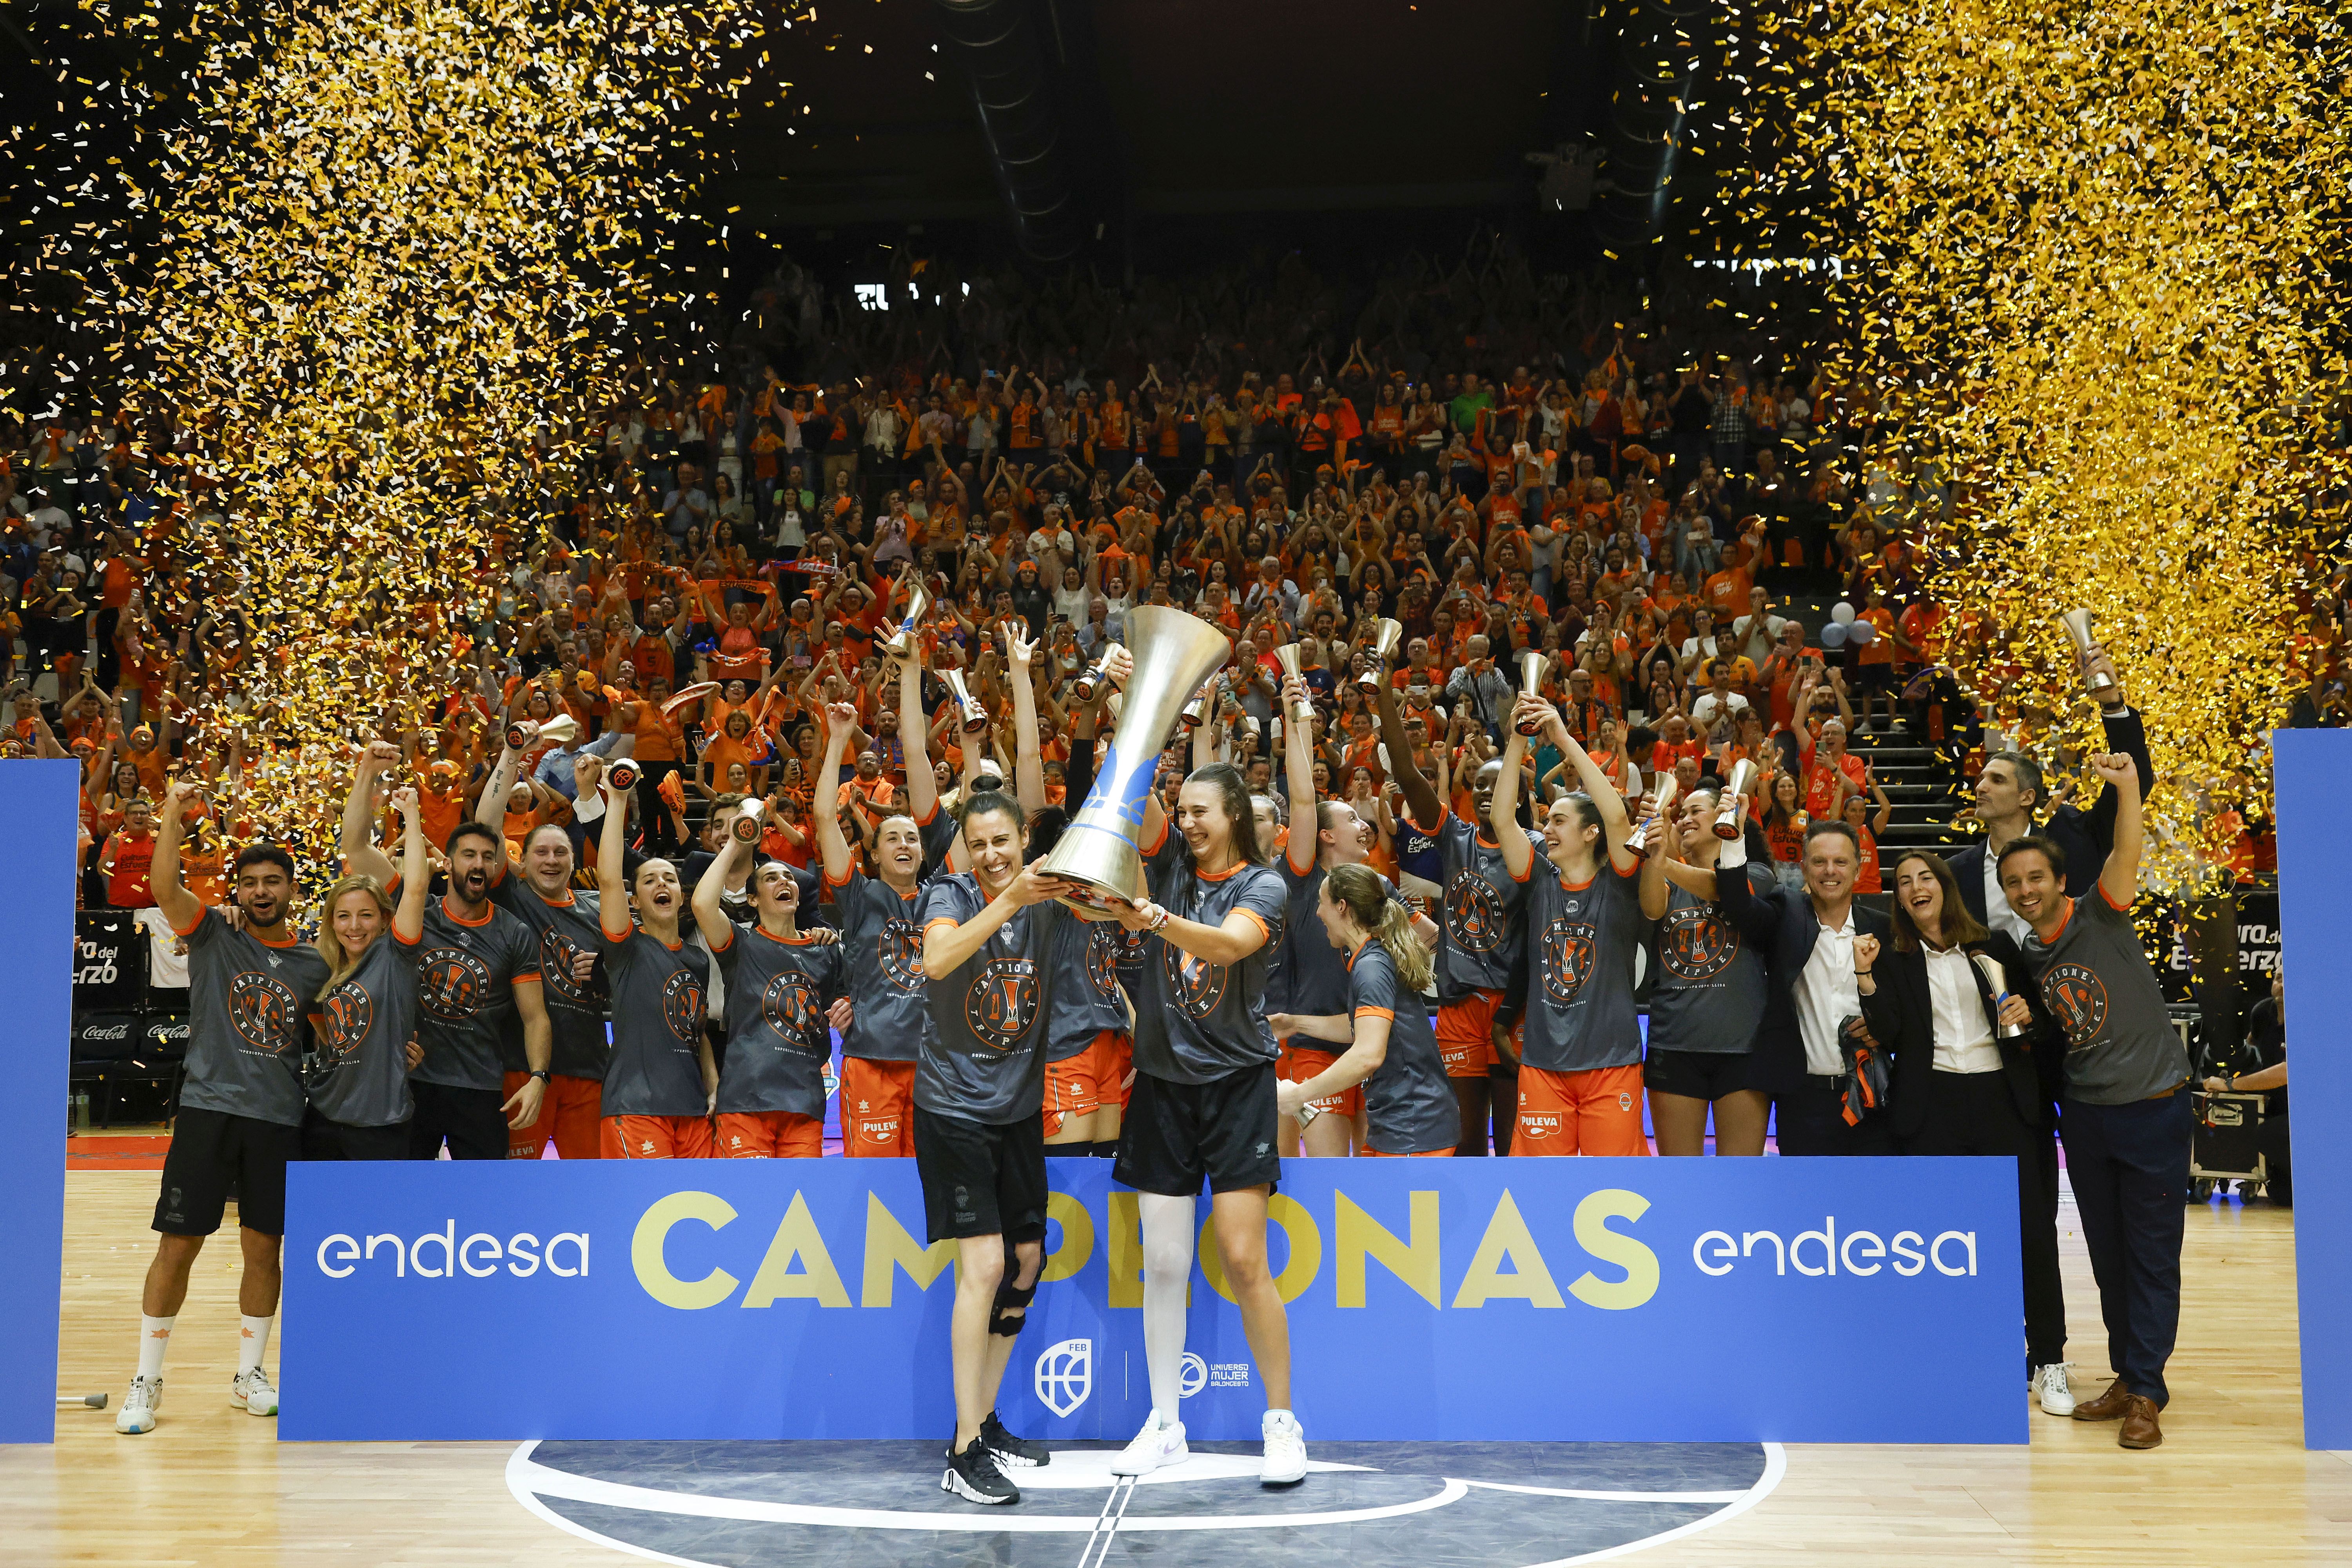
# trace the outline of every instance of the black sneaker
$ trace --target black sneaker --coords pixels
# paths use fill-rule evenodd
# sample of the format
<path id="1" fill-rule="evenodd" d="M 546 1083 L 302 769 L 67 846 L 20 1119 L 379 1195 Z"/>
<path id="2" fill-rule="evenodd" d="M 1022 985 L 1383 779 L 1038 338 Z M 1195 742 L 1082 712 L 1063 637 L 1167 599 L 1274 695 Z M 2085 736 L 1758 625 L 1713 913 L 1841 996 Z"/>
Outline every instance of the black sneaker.
<path id="1" fill-rule="evenodd" d="M 950 1453 L 940 1489 L 955 1493 L 971 1502 L 986 1505 L 1011 1504 L 1020 1501 L 1020 1492 L 1002 1473 L 985 1441 L 975 1441 L 961 1454 Z"/>
<path id="2" fill-rule="evenodd" d="M 992 1409 L 983 1422 L 980 1434 L 980 1445 L 986 1447 L 1001 1468 L 1034 1468 L 1050 1464 L 1050 1451 L 1044 1443 L 1015 1436 L 1004 1426 Z"/>

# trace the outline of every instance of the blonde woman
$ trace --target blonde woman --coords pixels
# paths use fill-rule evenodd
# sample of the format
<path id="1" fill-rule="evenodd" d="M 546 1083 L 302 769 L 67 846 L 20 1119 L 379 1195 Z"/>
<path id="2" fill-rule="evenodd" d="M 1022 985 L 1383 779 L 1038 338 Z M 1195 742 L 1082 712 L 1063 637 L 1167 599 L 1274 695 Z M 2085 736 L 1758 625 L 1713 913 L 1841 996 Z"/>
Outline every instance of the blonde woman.
<path id="1" fill-rule="evenodd" d="M 1362 864 L 1339 864 L 1325 868 L 1316 910 L 1330 945 L 1347 954 L 1347 1014 L 1330 1016 L 1287 1016 L 1270 1021 L 1277 1029 L 1343 1044 L 1349 1048 L 1310 1079 L 1277 1085 L 1277 1100 L 1283 1114 L 1296 1116 L 1303 1106 L 1363 1083 L 1367 1131 L 1363 1152 L 1369 1155 L 1454 1155 L 1461 1132 L 1460 1113 L 1422 994 L 1433 976 L 1433 956 L 1412 931 L 1411 913 L 1378 874 Z"/>
<path id="2" fill-rule="evenodd" d="M 330 889 L 316 946 L 330 969 L 311 1016 L 320 1053 L 308 1083 L 310 1107 L 302 1131 L 302 1157 L 312 1160 L 406 1160 L 412 1104 L 407 1078 L 415 1019 L 422 934 L 430 881 L 416 790 L 410 786 L 396 791 L 391 799 L 404 824 L 404 854 L 397 906 L 376 877 L 347 873 Z"/>

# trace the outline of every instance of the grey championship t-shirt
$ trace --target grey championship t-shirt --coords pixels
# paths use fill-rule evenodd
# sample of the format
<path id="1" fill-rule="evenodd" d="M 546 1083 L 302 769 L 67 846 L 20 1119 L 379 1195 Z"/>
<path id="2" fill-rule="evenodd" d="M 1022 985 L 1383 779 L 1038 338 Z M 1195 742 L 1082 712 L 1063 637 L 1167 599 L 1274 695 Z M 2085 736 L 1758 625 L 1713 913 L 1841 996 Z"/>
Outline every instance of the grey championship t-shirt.
<path id="1" fill-rule="evenodd" d="M 1240 863 L 1215 879 L 1197 873 L 1181 837 L 1170 830 L 1146 864 L 1152 900 L 1174 916 L 1216 928 L 1235 910 L 1246 911 L 1265 931 L 1267 940 L 1236 964 L 1216 964 L 1196 958 L 1158 936 L 1148 935 L 1139 971 L 1134 1051 L 1135 1068 L 1166 1081 L 1198 1084 L 1276 1060 L 1279 1053 L 1265 1013 L 1265 976 L 1273 948 L 1283 940 L 1288 900 L 1280 874 L 1270 868 Z"/>
<path id="2" fill-rule="evenodd" d="M 824 1070 L 832 1053 L 826 1010 L 847 988 L 846 964 L 839 944 L 819 944 L 804 934 L 780 939 L 756 926 L 735 929 L 715 955 L 727 987 L 727 1043 L 715 1109 L 721 1112 L 787 1112 L 821 1121 L 824 1114 Z"/>
<path id="3" fill-rule="evenodd" d="M 419 965 L 417 1037 L 425 1054 L 411 1076 L 418 1081 L 468 1089 L 502 1089 L 505 1057 L 502 1037 L 513 1026 L 515 983 L 541 980 L 539 939 L 528 925 L 493 902 L 478 921 L 461 921 L 447 912 L 446 899 L 436 898 L 427 903 Z"/>
<path id="4" fill-rule="evenodd" d="M 1620 875 L 1605 858 L 1589 883 L 1573 888 L 1538 850 L 1530 878 L 1527 909 L 1530 973 L 1522 1049 L 1523 1066 L 1550 1072 L 1577 1072 L 1636 1064 L 1641 1060 L 1641 1036 L 1635 1003 L 1635 958 L 1646 929 L 1638 902 L 1638 875 Z"/>
<path id="5" fill-rule="evenodd" d="M 707 1107 L 698 1053 L 704 1019 L 709 956 L 688 942 L 673 948 L 638 928 L 620 939 L 600 932 L 601 950 L 612 986 L 614 1044 L 602 1098 L 602 1115 L 700 1116 Z"/>
<path id="6" fill-rule="evenodd" d="M 181 1103 L 185 1106 L 289 1126 L 300 1126 L 306 1106 L 300 1076 L 302 1026 L 330 971 L 317 949 L 290 940 L 274 944 L 229 927 L 218 910 L 207 908 L 190 929 L 177 932 L 189 943 L 191 1022 Z"/>
<path id="7" fill-rule="evenodd" d="M 1047 1009 L 1046 1061 L 1064 1061 L 1084 1051 L 1101 1033 L 1128 1034 L 1131 1028 L 1127 1001 L 1121 991 L 1122 971 L 1131 984 L 1134 967 L 1140 960 L 1144 938 L 1112 921 L 1089 921 L 1075 916 L 1056 922 L 1049 963 L 1052 973 L 1051 1001 Z"/>
<path id="8" fill-rule="evenodd" d="M 1765 1004 L 1767 978 L 1762 956 L 1744 942 L 1737 927 L 1725 918 L 1719 905 L 1669 883 L 1667 910 L 1654 928 L 1652 974 L 1655 977 L 1649 1002 L 1648 1048 L 1713 1054 L 1740 1054 L 1748 1051 Z M 1744 868 L 1752 892 L 1760 897 L 1777 885 L 1769 867 L 1752 862 Z"/>
<path id="9" fill-rule="evenodd" d="M 927 992 L 933 1029 L 923 1040 L 912 1091 L 915 1105 L 929 1113 L 992 1124 L 1006 1124 L 1042 1115 L 1045 1058 L 1043 1047 L 1056 970 L 1052 961 L 1057 927 L 1076 918 L 1051 901 L 1018 910 L 955 971 L 928 979 Z M 945 873 L 928 883 L 920 901 L 921 930 L 960 925 L 980 914 L 991 901 L 969 873 Z"/>
<path id="10" fill-rule="evenodd" d="M 318 1048 L 309 1083 L 310 1100 L 324 1118 L 354 1128 L 387 1126 L 407 1121 L 413 1110 L 405 1057 L 405 1046 L 415 1033 L 417 1005 L 417 975 L 423 942 L 406 942 L 389 927 L 373 942 L 353 970 L 310 1015 Z"/>
<path id="11" fill-rule="evenodd" d="M 1460 1113 L 1423 994 L 1406 988 L 1386 947 L 1371 938 L 1345 961 L 1346 1014 L 1352 1021 L 1372 1012 L 1390 1019 L 1390 1037 L 1383 1063 L 1363 1085 L 1369 1146 L 1383 1154 L 1410 1154 L 1455 1147 L 1460 1138 Z"/>
<path id="12" fill-rule="evenodd" d="M 523 922 L 538 937 L 542 992 L 551 1027 L 551 1071 L 560 1076 L 602 1080 L 611 1051 L 606 1024 L 610 1004 L 608 978 L 599 962 L 584 986 L 572 980 L 573 960 L 582 954 L 594 959 L 600 952 L 598 894 L 568 889 L 562 902 L 550 903 L 511 868 L 491 886 L 491 900 Z M 502 1065 L 509 1071 L 527 1071 L 519 1026 L 506 1032 Z"/>
<path id="13" fill-rule="evenodd" d="M 1441 848 L 1444 892 L 1440 920 L 1441 940 L 1436 958 L 1437 991 L 1441 1002 L 1458 1001 L 1477 991 L 1500 991 L 1507 985 L 1523 937 L 1527 888 L 1510 876 L 1498 844 L 1450 811 L 1435 832 Z"/>
<path id="14" fill-rule="evenodd" d="M 2054 942 L 2045 945 L 2030 931 L 2021 950 L 2036 973 L 2045 1002 L 2067 1033 L 2064 1098 L 2097 1105 L 2121 1105 L 2146 1099 L 2181 1084 L 2189 1075 L 2189 1060 L 2166 1010 L 2163 996 L 2128 911 L 2109 904 L 2102 886 L 2090 892 L 2071 901 L 2072 909 Z"/>
<path id="15" fill-rule="evenodd" d="M 877 1061 L 914 1062 L 932 1026 L 926 1001 L 919 928 L 914 918 L 922 896 L 922 884 L 903 899 L 883 881 L 853 869 L 845 882 L 835 885 L 835 901 L 850 981 L 854 1017 L 844 1040 L 844 1055 Z"/>
<path id="16" fill-rule="evenodd" d="M 1302 875 L 1290 867 L 1286 857 L 1276 864 L 1288 895 L 1285 948 L 1289 985 L 1286 1005 L 1278 1007 L 1269 1001 L 1267 1009 L 1311 1016 L 1328 1016 L 1347 1011 L 1350 983 L 1348 957 L 1331 943 L 1317 911 L 1327 871 L 1318 862 Z M 1381 886 L 1388 899 L 1411 913 L 1411 907 L 1383 877 Z M 1333 1042 L 1313 1041 L 1318 1048 L 1329 1048 Z"/>

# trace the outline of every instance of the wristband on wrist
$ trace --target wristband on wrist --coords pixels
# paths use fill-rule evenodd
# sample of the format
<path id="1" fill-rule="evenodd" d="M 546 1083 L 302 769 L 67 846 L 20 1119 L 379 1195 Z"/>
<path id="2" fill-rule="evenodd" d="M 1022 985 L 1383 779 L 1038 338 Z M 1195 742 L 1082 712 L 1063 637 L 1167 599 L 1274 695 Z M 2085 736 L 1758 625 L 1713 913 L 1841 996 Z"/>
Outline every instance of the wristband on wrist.
<path id="1" fill-rule="evenodd" d="M 551 1077 L 551 1070 L 543 1068 L 530 1071 L 529 1077 L 544 1082 L 550 1080 Z"/>

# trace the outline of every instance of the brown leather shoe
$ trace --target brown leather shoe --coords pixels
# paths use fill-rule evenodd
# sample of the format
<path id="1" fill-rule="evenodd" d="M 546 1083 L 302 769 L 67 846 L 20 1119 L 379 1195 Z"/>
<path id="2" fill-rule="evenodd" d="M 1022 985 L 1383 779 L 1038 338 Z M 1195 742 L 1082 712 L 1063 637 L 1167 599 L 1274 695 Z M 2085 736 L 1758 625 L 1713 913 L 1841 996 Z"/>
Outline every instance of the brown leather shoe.
<path id="1" fill-rule="evenodd" d="M 2146 1396 L 2131 1394 L 2126 1396 L 2127 1406 L 2118 1436 L 2119 1447 L 2130 1449 L 2148 1449 L 2160 1446 L 2164 1439 L 2158 1422 L 2158 1411 L 2153 1401 Z"/>
<path id="2" fill-rule="evenodd" d="M 2073 1414 L 2075 1420 L 2100 1422 L 2122 1419 L 2126 1415 L 2129 1401 L 2134 1397 L 2118 1377 L 2099 1396 L 2078 1404 Z"/>

